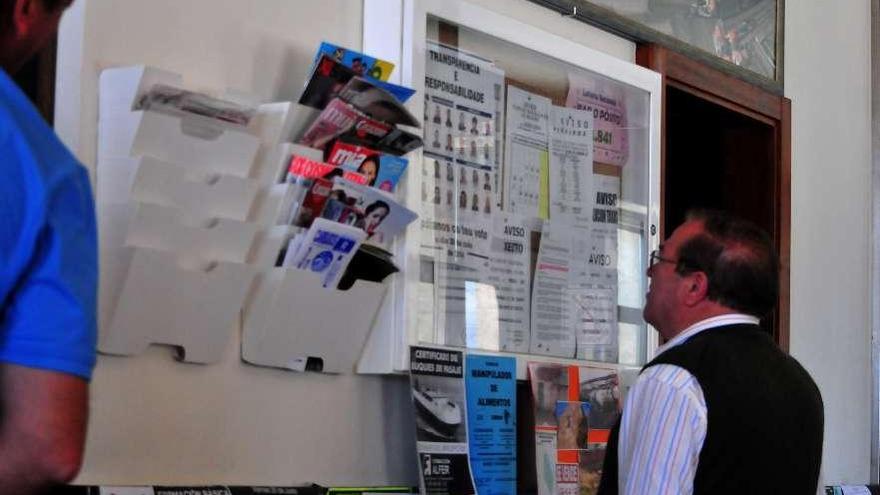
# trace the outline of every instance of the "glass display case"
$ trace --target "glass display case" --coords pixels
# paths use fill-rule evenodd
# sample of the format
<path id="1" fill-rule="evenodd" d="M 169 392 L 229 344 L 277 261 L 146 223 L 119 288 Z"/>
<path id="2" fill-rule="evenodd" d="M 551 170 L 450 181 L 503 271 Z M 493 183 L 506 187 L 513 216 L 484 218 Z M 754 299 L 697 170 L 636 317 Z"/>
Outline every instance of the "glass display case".
<path id="1" fill-rule="evenodd" d="M 394 249 L 401 271 L 375 324 L 359 368 L 363 372 L 405 371 L 409 345 L 432 345 L 517 355 L 520 379 L 527 361 L 588 362 L 641 366 L 657 341 L 640 316 L 648 281 L 645 274 L 648 252 L 656 247 L 659 206 L 659 147 L 660 77 L 656 73 L 474 5 L 457 1 L 412 0 L 389 12 L 387 2 L 365 1 L 364 51 L 397 63 L 401 82 L 418 90 L 410 109 L 423 117 L 424 148 L 413 155 L 403 190 L 407 204 L 421 216 Z M 387 19 L 401 19 L 399 30 Z"/>

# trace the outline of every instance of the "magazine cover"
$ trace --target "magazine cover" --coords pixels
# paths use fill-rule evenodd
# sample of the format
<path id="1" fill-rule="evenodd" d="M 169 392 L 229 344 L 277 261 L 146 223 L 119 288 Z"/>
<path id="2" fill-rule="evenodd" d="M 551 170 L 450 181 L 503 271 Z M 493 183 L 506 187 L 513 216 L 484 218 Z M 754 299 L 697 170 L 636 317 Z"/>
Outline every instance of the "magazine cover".
<path id="1" fill-rule="evenodd" d="M 532 362 L 527 365 L 535 411 L 536 470 L 539 495 L 586 495 L 595 494 L 599 486 L 607 441 L 620 409 L 619 379 L 616 370 L 612 369 Z"/>
<path id="2" fill-rule="evenodd" d="M 322 42 L 315 57 L 313 63 L 317 64 L 322 54 L 326 55 L 340 62 L 345 66 L 352 69 L 355 74 L 359 76 L 368 76 L 374 79 L 382 81 L 387 81 L 394 68 L 394 64 L 384 60 L 375 58 L 357 51 L 342 47 L 326 42 Z"/>
<path id="3" fill-rule="evenodd" d="M 367 180 L 366 184 L 384 191 L 393 192 L 408 164 L 408 160 L 400 157 L 381 153 L 367 147 L 336 141 L 330 150 L 327 162 L 335 166 L 339 166 L 347 170 L 363 174 Z"/>
<path id="4" fill-rule="evenodd" d="M 364 78 L 355 76 L 339 91 L 339 97 L 374 119 L 393 124 L 421 127 L 419 120 L 408 111 L 393 95 Z"/>
<path id="5" fill-rule="evenodd" d="M 410 368 L 411 392 L 415 410 L 417 445 L 421 493 L 443 495 L 469 495 L 475 493 L 468 457 L 467 419 L 465 413 L 465 390 L 463 378 L 463 352 L 414 346 L 410 348 Z"/>
<path id="6" fill-rule="evenodd" d="M 336 98 L 329 102 L 319 115 L 308 128 L 300 139 L 299 143 L 312 148 L 323 149 L 328 142 L 352 128 L 361 116 L 360 112 L 340 99 Z"/>
<path id="7" fill-rule="evenodd" d="M 293 156 L 289 166 L 286 182 L 293 182 L 299 179 L 312 179 L 321 178 L 332 179 L 333 177 L 340 176 L 350 181 L 360 184 L 366 184 L 369 178 L 364 174 L 360 173 L 356 170 L 345 169 L 337 165 L 333 164 L 320 162 L 300 156 Z"/>
<path id="8" fill-rule="evenodd" d="M 314 219 L 321 213 L 333 187 L 333 181 L 322 178 L 315 178 L 305 195 L 295 214 L 291 213 L 293 220 L 291 223 L 296 226 L 305 227 L 309 227 Z"/>
<path id="9" fill-rule="evenodd" d="M 358 75 L 353 70 L 342 63 L 323 53 L 315 65 L 311 75 L 299 100 L 301 104 L 319 109 L 323 109 L 332 98 L 336 97 L 342 88 L 353 78 Z M 372 84 L 381 88 L 394 96 L 399 102 L 404 102 L 414 93 L 412 89 L 372 79 Z"/>
<path id="10" fill-rule="evenodd" d="M 338 137 L 347 142 L 352 142 L 370 147 L 382 152 L 398 155 L 407 153 L 422 146 L 422 139 L 415 135 L 397 128 L 392 125 L 371 119 L 357 109 L 338 98 L 333 98 L 302 136 L 299 143 L 309 147 L 323 150 L 329 142 Z"/>
<path id="11" fill-rule="evenodd" d="M 349 181 L 341 177 L 336 176 L 330 196 L 339 203 L 334 203 L 336 209 L 334 214 L 322 213 L 322 217 L 343 223 L 350 224 L 362 229 L 367 235 L 367 240 L 376 243 L 388 242 L 395 236 L 403 232 L 406 227 L 417 218 L 417 214 L 403 206 L 386 193 L 371 187 Z"/>

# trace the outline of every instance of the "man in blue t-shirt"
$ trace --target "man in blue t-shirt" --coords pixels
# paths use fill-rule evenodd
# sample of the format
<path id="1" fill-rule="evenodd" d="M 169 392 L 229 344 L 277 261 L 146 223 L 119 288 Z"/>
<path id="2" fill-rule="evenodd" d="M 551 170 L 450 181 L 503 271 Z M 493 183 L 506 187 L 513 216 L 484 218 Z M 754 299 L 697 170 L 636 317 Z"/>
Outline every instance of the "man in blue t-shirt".
<path id="1" fill-rule="evenodd" d="M 97 265 L 96 232 L 92 194 L 87 172 L 57 138 L 8 74 L 16 71 L 55 34 L 61 15 L 72 0 L 0 0 L 0 185 L 0 493 L 31 494 L 75 477 L 81 464 L 87 419 L 88 386 L 95 360 L 96 325 L 95 320 Z"/>

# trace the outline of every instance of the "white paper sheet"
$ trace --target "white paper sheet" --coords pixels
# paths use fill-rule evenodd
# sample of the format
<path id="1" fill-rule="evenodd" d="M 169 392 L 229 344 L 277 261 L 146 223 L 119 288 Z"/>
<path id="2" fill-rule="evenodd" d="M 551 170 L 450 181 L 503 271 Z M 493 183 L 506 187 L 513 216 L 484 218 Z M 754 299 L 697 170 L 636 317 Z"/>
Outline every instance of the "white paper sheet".
<path id="1" fill-rule="evenodd" d="M 507 93 L 505 155 L 505 210 L 510 213 L 526 217 L 541 217 L 541 201 L 547 199 L 542 197 L 541 186 L 542 164 L 547 162 L 551 99 L 531 93 L 508 84 Z"/>
<path id="2" fill-rule="evenodd" d="M 561 221 L 576 227 L 589 228 L 592 211 L 591 207 L 593 167 L 593 115 L 583 110 L 552 106 L 550 117 L 549 166 L 550 218 L 556 221 Z"/>

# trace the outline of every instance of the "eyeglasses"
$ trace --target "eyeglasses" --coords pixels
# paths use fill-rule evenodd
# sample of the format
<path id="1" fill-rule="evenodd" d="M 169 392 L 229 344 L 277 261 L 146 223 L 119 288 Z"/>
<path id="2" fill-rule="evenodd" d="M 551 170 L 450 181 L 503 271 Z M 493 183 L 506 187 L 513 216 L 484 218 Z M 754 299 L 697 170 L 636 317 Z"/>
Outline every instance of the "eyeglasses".
<path id="1" fill-rule="evenodd" d="M 660 254 L 660 250 L 655 250 L 650 253 L 649 260 L 649 267 L 652 267 L 658 263 L 663 262 L 671 263 L 672 264 L 677 265 L 678 262 L 674 260 L 662 257 Z"/>

